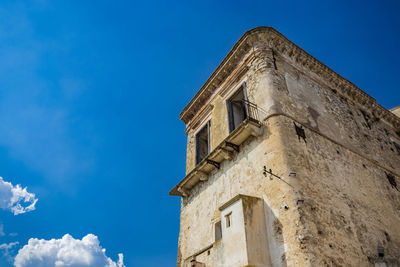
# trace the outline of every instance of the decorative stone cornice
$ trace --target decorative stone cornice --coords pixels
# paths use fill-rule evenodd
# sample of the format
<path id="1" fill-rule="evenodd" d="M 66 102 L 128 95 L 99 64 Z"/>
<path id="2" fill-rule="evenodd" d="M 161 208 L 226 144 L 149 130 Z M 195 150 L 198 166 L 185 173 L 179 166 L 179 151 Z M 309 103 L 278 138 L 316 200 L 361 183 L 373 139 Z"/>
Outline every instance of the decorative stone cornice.
<path id="1" fill-rule="evenodd" d="M 190 122 L 194 116 L 204 105 L 240 62 L 246 54 L 260 44 L 265 44 L 281 55 L 317 75 L 326 82 L 328 86 L 357 103 L 371 109 L 375 114 L 394 126 L 396 129 L 400 128 L 400 118 L 376 102 L 376 100 L 360 89 L 355 85 L 332 70 L 299 47 L 273 28 L 269 27 L 257 27 L 246 32 L 236 43 L 228 54 L 210 77 L 180 114 L 180 118 L 186 125 Z"/>
<path id="2" fill-rule="evenodd" d="M 190 122 L 187 126 L 185 131 L 187 135 L 191 129 L 195 128 L 205 121 L 203 120 L 208 117 L 213 109 L 215 107 L 211 104 L 208 104 L 204 106 L 195 114 L 195 119 L 191 120 Z"/>

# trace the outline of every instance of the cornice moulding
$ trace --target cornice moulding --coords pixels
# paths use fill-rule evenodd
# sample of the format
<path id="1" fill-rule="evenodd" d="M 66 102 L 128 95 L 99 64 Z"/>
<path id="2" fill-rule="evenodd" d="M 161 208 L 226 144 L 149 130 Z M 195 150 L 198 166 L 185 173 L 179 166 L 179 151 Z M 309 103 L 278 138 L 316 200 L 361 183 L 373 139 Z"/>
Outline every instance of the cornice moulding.
<path id="1" fill-rule="evenodd" d="M 273 28 L 269 27 L 257 27 L 246 32 L 235 44 L 231 50 L 221 63 L 180 114 L 180 118 L 186 125 L 190 122 L 198 111 L 206 104 L 209 99 L 219 88 L 232 71 L 248 52 L 258 43 L 266 43 L 268 47 L 319 76 L 333 89 L 338 90 L 343 95 L 365 107 L 369 108 L 386 121 L 390 123 L 396 128 L 400 128 L 400 118 L 376 102 L 377 101 L 352 83 L 335 72 L 299 47 Z"/>

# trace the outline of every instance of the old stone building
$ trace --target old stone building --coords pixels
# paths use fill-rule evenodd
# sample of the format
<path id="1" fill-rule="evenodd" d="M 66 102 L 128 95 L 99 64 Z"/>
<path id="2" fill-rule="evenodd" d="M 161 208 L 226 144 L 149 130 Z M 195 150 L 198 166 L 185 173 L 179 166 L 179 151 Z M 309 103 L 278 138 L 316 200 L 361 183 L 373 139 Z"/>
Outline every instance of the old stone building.
<path id="1" fill-rule="evenodd" d="M 182 112 L 180 118 L 186 124 L 187 144 L 187 163 L 186 176 L 170 191 L 170 195 L 181 196 L 181 210 L 178 252 L 178 266 L 234 267 L 251 266 L 257 267 L 272 266 L 400 266 L 400 109 L 386 110 L 371 97 L 287 39 L 273 28 L 259 27 L 245 33 Z"/>

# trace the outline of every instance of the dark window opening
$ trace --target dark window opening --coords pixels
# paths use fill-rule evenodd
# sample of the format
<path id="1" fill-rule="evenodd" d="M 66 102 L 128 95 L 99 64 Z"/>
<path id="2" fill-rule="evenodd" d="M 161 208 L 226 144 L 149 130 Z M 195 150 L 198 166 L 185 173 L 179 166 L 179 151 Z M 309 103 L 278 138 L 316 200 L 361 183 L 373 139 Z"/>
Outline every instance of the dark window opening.
<path id="1" fill-rule="evenodd" d="M 232 222 L 231 219 L 232 212 L 228 213 L 230 214 L 225 215 L 226 223 L 226 228 L 229 228 L 230 227 Z"/>
<path id="2" fill-rule="evenodd" d="M 379 259 L 383 259 L 384 257 L 384 247 L 380 246 L 377 247 L 378 253 L 378 255 Z"/>
<path id="3" fill-rule="evenodd" d="M 228 108 L 229 124 L 230 132 L 231 132 L 237 128 L 247 117 L 248 112 L 246 103 L 247 99 L 246 93 L 245 91 L 245 87 L 244 85 L 240 87 L 240 88 L 232 97 L 228 99 L 227 104 Z"/>
<path id="4" fill-rule="evenodd" d="M 221 239 L 222 239 L 222 232 L 221 221 L 217 221 L 219 222 L 215 223 L 215 241 L 217 241 Z"/>
<path id="5" fill-rule="evenodd" d="M 210 127 L 211 123 L 209 120 L 204 127 L 196 134 L 196 165 L 198 164 L 209 154 L 210 150 Z"/>

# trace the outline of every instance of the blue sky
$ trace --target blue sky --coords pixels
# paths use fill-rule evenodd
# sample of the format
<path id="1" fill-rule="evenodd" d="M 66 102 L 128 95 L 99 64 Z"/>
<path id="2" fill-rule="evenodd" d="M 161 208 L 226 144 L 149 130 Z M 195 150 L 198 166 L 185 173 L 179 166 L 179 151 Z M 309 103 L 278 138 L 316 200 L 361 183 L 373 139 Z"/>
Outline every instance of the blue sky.
<path id="1" fill-rule="evenodd" d="M 146 1 L 38 1 L 0 1 L 0 176 L 14 185 L 20 184 L 38 197 L 36 210 L 18 215 L 0 209 L 0 223 L 3 227 L 4 235 L 0 235 L 0 243 L 19 242 L 13 255 L 31 238 L 48 239 L 59 239 L 68 233 L 78 240 L 91 233 L 97 236 L 108 257 L 117 262 L 117 253 L 123 253 L 126 266 L 175 266 L 178 242 L 180 198 L 168 196 L 168 191 L 184 176 L 186 140 L 183 123 L 179 121 L 179 114 L 234 44 L 246 30 L 259 26 L 272 26 L 315 57 L 371 95 L 387 109 L 400 105 L 399 74 L 400 20 L 398 14 L 400 4 L 396 1 Z M 4 255 L 0 256 L 0 266 L 12 266 Z"/>

